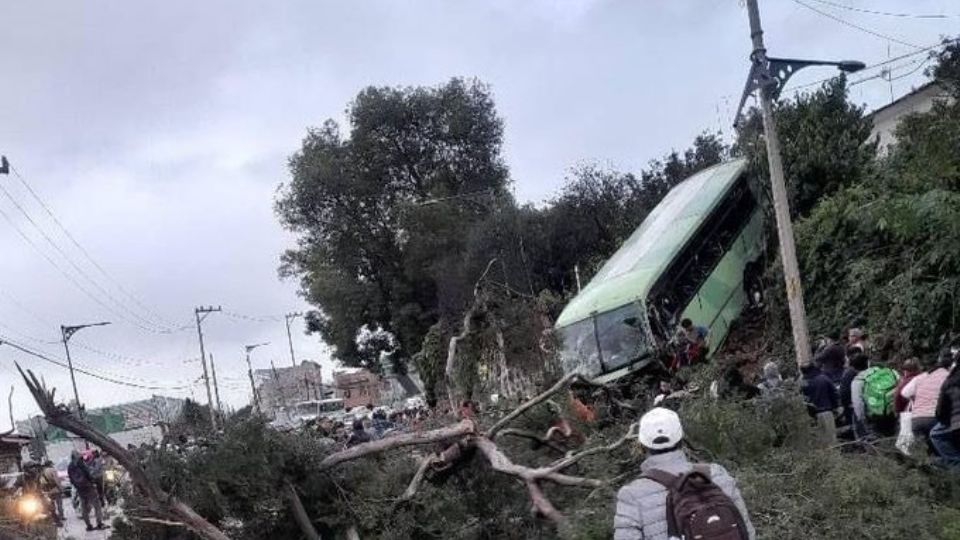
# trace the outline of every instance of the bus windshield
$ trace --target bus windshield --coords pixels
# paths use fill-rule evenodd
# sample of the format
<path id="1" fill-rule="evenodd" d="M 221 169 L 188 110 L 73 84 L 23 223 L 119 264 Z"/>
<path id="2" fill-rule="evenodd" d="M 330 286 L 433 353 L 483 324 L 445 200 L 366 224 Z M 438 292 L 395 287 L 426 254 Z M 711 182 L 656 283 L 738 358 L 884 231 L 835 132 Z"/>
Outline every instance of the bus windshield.
<path id="1" fill-rule="evenodd" d="M 630 304 L 592 317 L 571 325 L 560 330 L 562 345 L 561 361 L 565 372 L 579 371 L 591 376 L 622 367 L 650 352 L 651 348 L 641 327 L 640 311 L 637 304 Z"/>

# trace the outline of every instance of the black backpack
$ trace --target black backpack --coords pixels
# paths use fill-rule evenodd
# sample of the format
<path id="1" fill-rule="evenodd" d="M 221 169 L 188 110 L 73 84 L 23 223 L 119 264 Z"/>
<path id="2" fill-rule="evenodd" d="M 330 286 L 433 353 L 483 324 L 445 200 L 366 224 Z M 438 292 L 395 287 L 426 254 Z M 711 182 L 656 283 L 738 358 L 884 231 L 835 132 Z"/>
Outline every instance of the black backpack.
<path id="1" fill-rule="evenodd" d="M 642 476 L 667 487 L 666 513 L 668 528 L 668 536 L 689 540 L 748 540 L 748 533 L 743 516 L 732 500 L 711 480 L 709 466 L 695 465 L 692 471 L 679 475 L 674 475 L 661 470 L 649 470 Z"/>

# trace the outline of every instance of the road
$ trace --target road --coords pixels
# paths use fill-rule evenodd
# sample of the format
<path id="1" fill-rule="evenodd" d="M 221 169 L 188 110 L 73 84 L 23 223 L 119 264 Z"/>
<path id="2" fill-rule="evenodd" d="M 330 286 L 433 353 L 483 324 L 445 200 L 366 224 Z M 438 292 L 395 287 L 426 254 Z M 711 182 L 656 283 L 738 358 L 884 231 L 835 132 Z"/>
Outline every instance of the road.
<path id="1" fill-rule="evenodd" d="M 107 529 L 102 531 L 86 531 L 86 526 L 80 516 L 79 509 L 75 512 L 70 504 L 70 499 L 66 498 L 63 500 L 66 517 L 66 526 L 60 532 L 58 536 L 58 540 L 64 540 L 68 539 L 77 540 L 108 540 L 111 530 Z M 114 518 L 119 514 L 119 506 L 115 505 L 106 510 L 104 517 L 104 524 L 109 525 Z M 95 518 L 91 514 L 92 522 Z"/>

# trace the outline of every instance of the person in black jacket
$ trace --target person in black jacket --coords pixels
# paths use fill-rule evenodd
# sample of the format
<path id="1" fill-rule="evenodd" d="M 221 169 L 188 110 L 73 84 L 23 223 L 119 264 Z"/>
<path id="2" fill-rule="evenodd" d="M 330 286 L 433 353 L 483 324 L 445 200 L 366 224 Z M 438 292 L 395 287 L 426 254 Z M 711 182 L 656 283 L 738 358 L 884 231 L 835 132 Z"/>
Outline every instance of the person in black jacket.
<path id="1" fill-rule="evenodd" d="M 937 423 L 930 432 L 930 441 L 941 460 L 945 465 L 960 468 L 960 369 L 957 365 L 957 361 L 960 356 L 960 349 L 955 349 L 951 351 L 953 358 L 953 365 L 952 370 L 942 385 L 937 404 L 936 415 Z"/>
<path id="2" fill-rule="evenodd" d="M 854 378 L 862 371 L 868 368 L 868 360 L 866 356 L 856 352 L 849 359 L 849 364 L 844 371 L 839 384 L 839 393 L 841 405 L 843 409 L 842 413 L 843 425 L 852 425 L 854 421 L 851 386 Z"/>
<path id="3" fill-rule="evenodd" d="M 840 340 L 839 332 L 829 335 L 827 344 L 815 355 L 814 362 L 823 373 L 835 383 L 839 383 L 843 374 L 846 361 L 846 352 L 844 344 Z"/>
<path id="4" fill-rule="evenodd" d="M 825 444 L 830 445 L 836 443 L 836 433 L 835 412 L 840 410 L 840 399 L 836 388 L 830 378 L 823 374 L 815 364 L 809 364 L 801 368 L 802 378 L 802 384 L 801 389 L 811 416 L 815 418 L 821 431 Z"/>
<path id="5" fill-rule="evenodd" d="M 95 529 L 101 530 L 108 528 L 103 523 L 102 509 L 96 487 L 94 478 L 79 452 L 75 450 L 71 454 L 71 458 L 68 468 L 68 476 L 79 496 L 82 508 L 82 517 L 89 532 Z M 90 509 L 94 510 L 97 523 L 96 528 L 90 524 Z"/>

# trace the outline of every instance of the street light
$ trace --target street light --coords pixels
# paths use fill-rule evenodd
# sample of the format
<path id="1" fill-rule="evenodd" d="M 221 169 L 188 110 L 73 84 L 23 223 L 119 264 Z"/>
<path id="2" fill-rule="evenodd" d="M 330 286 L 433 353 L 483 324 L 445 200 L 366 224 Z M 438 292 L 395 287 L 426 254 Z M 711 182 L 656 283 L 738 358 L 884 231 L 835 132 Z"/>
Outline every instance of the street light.
<path id="1" fill-rule="evenodd" d="M 855 73 L 867 67 L 862 61 L 850 60 L 833 61 L 823 60 L 810 60 L 786 58 L 765 57 L 765 50 L 755 50 L 750 56 L 752 66 L 736 113 L 734 126 L 738 126 L 743 106 L 748 96 L 759 89 L 771 100 L 777 99 L 788 81 L 797 71 L 806 67 L 815 66 L 835 66 L 843 73 Z"/>
<path id="2" fill-rule="evenodd" d="M 256 389 L 252 372 L 252 366 L 250 357 L 252 351 L 259 347 L 270 344 L 268 342 L 253 344 L 244 346 L 246 357 L 246 361 L 248 365 L 248 376 L 250 381 L 253 399 L 255 407 L 259 414 L 261 411 L 260 404 Z"/>
<path id="3" fill-rule="evenodd" d="M 770 175 L 771 189 L 790 317 L 797 364 L 802 368 L 810 363 L 810 343 L 797 258 L 778 136 L 774 119 L 772 102 L 779 96 L 789 78 L 800 69 L 811 66 L 834 66 L 845 72 L 857 72 L 866 66 L 860 61 L 830 61 L 771 58 L 766 55 L 757 0 L 746 0 L 753 50 L 750 57 L 752 64 L 735 118 L 735 128 L 738 123 L 742 109 L 748 95 L 759 89 L 762 117 Z"/>
<path id="4" fill-rule="evenodd" d="M 71 380 L 79 415 L 83 419 L 84 413 L 80 403 L 76 382 L 74 370 L 68 344 L 70 338 L 78 331 L 85 328 L 99 326 L 103 326 L 111 324 L 110 322 L 100 322 L 94 323 L 71 326 L 60 325 L 62 338 L 65 349 Z"/>

